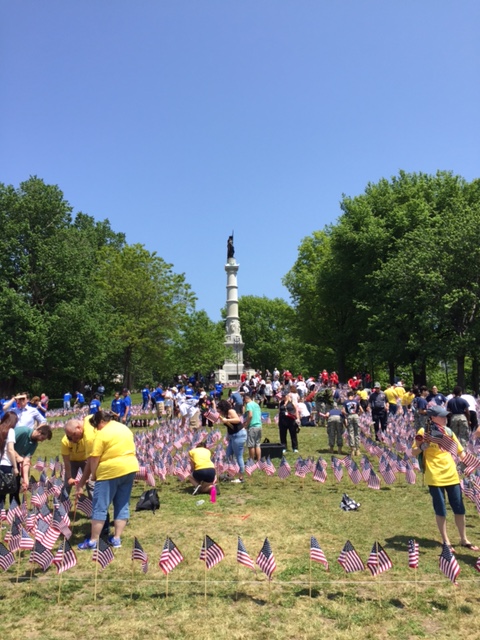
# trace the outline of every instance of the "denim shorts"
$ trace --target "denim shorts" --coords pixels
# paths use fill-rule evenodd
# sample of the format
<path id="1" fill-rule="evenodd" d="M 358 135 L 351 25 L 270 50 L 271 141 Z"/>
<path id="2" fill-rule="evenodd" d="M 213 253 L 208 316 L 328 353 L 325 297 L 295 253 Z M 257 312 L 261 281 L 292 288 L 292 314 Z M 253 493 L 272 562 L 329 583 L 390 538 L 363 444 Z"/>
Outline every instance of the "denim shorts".
<path id="1" fill-rule="evenodd" d="M 446 517 L 445 491 L 447 494 L 449 502 L 454 514 L 461 515 L 466 514 L 461 492 L 460 484 L 454 484 L 456 485 L 442 486 L 429 486 L 429 491 L 432 497 L 433 507 L 436 515 Z"/>
<path id="2" fill-rule="evenodd" d="M 113 503 L 114 511 L 114 520 L 128 520 L 129 516 L 129 503 L 134 479 L 136 474 L 135 472 L 112 479 L 95 481 L 93 497 L 93 508 L 92 519 L 104 521 L 106 518 L 109 505 Z"/>

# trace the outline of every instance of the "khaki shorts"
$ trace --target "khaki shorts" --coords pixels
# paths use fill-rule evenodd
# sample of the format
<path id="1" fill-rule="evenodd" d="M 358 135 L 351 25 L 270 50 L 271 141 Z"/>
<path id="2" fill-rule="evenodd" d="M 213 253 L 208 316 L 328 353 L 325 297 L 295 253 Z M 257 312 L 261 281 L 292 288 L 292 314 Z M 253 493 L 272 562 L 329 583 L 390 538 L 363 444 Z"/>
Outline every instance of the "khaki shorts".
<path id="1" fill-rule="evenodd" d="M 253 427 L 248 429 L 247 441 L 246 444 L 248 448 L 259 447 L 261 442 L 262 432 L 262 427 Z"/>

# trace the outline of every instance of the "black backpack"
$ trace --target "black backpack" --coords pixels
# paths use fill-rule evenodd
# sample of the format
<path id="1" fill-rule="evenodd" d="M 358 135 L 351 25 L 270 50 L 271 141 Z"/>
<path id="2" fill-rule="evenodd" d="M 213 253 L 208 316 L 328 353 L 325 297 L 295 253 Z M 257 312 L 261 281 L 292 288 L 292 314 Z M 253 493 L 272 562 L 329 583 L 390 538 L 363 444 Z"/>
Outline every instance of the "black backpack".
<path id="1" fill-rule="evenodd" d="M 160 503 L 157 491 L 155 488 L 152 488 L 143 493 L 139 499 L 136 506 L 135 511 L 137 512 L 143 510 L 151 510 L 154 512 L 160 508 Z"/>

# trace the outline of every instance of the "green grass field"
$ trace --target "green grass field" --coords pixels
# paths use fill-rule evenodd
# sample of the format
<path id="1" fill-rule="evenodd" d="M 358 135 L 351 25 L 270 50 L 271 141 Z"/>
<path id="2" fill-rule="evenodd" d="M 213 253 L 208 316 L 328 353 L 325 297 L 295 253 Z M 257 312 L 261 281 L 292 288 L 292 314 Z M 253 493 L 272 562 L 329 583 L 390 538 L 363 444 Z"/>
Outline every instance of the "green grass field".
<path id="1" fill-rule="evenodd" d="M 19 563 L 0 575 L 2 606 L 2 638 L 44 638 L 69 640 L 81 636 L 133 639 L 155 638 L 240 639 L 249 637 L 270 639 L 309 638 L 444 638 L 477 637 L 474 620 L 479 597 L 475 590 L 480 582 L 475 566 L 478 553 L 456 548 L 461 570 L 458 589 L 438 570 L 438 557 L 441 549 L 430 498 L 418 474 L 416 486 L 408 486 L 400 473 L 395 484 L 377 491 L 368 489 L 364 483 L 355 488 L 345 472 L 341 484 L 335 483 L 330 467 L 326 484 L 320 484 L 309 475 L 304 482 L 293 475 L 284 481 L 258 471 L 242 485 L 222 483 L 219 499 L 212 505 L 205 496 L 191 496 L 191 488 L 172 477 L 158 487 L 161 503 L 160 512 L 133 513 L 114 562 L 98 575 L 97 598 L 94 602 L 95 567 L 90 552 L 77 552 L 78 565 L 58 578 L 53 566 L 44 574 L 37 564 L 31 576 L 27 551 Z M 336 560 L 347 538 L 351 541 L 365 563 L 375 540 L 384 546 L 393 563 L 393 569 L 373 579 L 368 571 L 347 575 Z M 258 570 L 254 573 L 236 563 L 237 535 L 241 536 L 253 560 L 268 536 L 278 567 L 271 582 Z M 301 456 L 324 454 L 329 462 L 325 428 L 302 428 L 299 438 Z M 186 559 L 166 579 L 157 564 L 167 534 L 174 541 Z M 204 534 L 213 538 L 224 550 L 226 558 L 209 572 L 198 558 Z M 309 565 L 310 535 L 316 536 L 331 565 L 328 574 L 320 564 Z M 131 553 L 134 535 L 138 538 L 149 556 L 150 570 L 144 576 L 137 561 L 132 567 Z M 408 568 L 407 541 L 413 536 L 420 544 L 420 565 L 417 572 Z M 478 515 L 471 502 L 467 504 L 468 535 L 473 542 L 480 542 Z M 344 491 L 362 504 L 358 512 L 344 512 L 338 507 Z M 39 455 L 58 455 L 61 432 L 57 429 L 51 442 L 38 448 Z M 87 519 L 78 516 L 71 541 L 76 545 L 90 529 Z M 277 443 L 279 439 L 275 424 L 264 427 L 264 436 Z M 453 544 L 459 540 L 449 511 L 449 529 Z M 136 482 L 132 497 L 133 506 L 145 487 Z M 287 454 L 292 467 L 297 454 Z"/>

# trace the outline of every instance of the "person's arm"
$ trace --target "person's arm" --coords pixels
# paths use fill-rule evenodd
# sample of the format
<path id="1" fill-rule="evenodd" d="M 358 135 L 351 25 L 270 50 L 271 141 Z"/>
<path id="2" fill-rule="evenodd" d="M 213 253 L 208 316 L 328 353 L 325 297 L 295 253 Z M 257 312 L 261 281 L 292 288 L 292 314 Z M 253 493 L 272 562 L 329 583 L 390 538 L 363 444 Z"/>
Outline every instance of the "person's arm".
<path id="1" fill-rule="evenodd" d="M 68 484 L 71 479 L 71 467 L 70 456 L 68 455 L 63 454 L 62 456 L 64 465 L 64 474 L 65 484 Z"/>
<path id="2" fill-rule="evenodd" d="M 8 442 L 6 448 L 6 452 L 9 459 L 13 468 L 13 472 L 16 477 L 19 474 L 17 462 L 16 455 L 14 448 L 14 443 L 12 442 Z"/>
<path id="3" fill-rule="evenodd" d="M 3 406 L 3 411 L 6 412 L 11 407 L 15 400 L 15 398 L 13 395 L 12 398 L 4 403 Z"/>
<path id="4" fill-rule="evenodd" d="M 27 456 L 23 458 L 22 467 L 22 476 L 21 487 L 24 492 L 28 489 L 29 481 L 29 477 L 31 462 L 31 457 Z"/>
<path id="5" fill-rule="evenodd" d="M 248 410 L 244 415 L 246 416 L 246 418 L 244 422 L 244 426 L 247 430 L 248 429 L 252 418 L 252 411 Z"/>
<path id="6" fill-rule="evenodd" d="M 88 458 L 81 478 L 77 485 L 76 486 L 76 493 L 77 495 L 81 493 L 82 492 L 83 488 L 88 481 L 90 477 L 91 473 L 91 469 L 90 458 Z"/>
<path id="7" fill-rule="evenodd" d="M 223 423 L 224 425 L 232 427 L 237 425 L 241 422 L 238 415 L 234 409 L 230 409 L 228 412 L 227 417 L 220 416 Z"/>
<path id="8" fill-rule="evenodd" d="M 96 472 L 99 464 L 100 458 L 100 456 L 93 456 L 89 458 L 90 466 L 90 473 L 92 480 L 96 480 Z"/>

